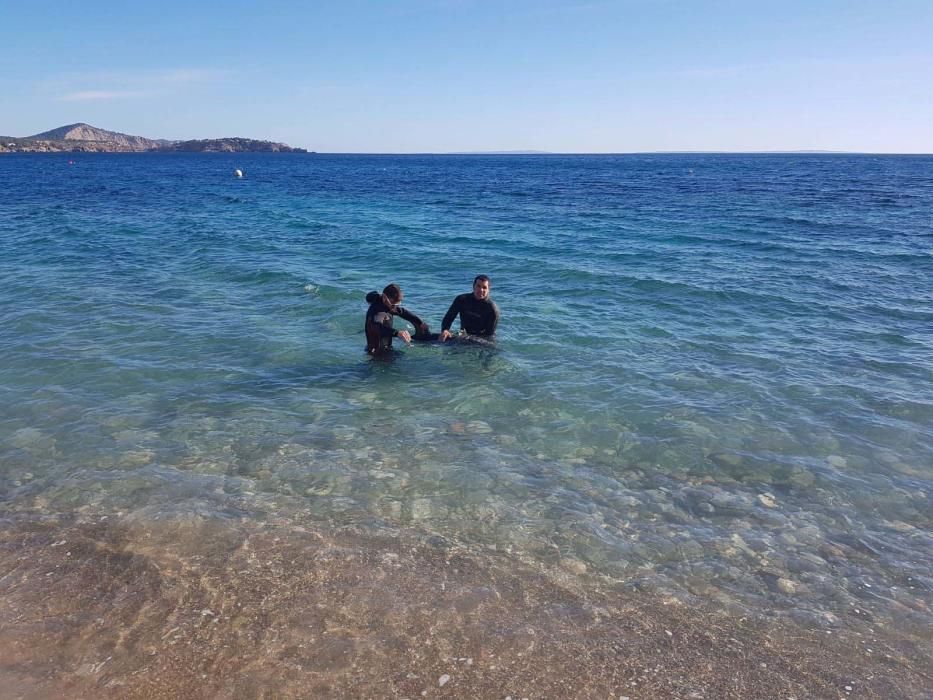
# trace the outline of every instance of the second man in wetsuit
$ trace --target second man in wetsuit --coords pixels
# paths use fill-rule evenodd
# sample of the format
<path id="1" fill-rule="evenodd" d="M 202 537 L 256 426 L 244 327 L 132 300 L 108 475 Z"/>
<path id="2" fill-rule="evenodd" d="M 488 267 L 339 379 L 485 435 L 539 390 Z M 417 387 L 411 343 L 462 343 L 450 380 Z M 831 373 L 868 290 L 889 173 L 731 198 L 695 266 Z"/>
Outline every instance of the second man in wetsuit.
<path id="1" fill-rule="evenodd" d="M 399 337 L 406 342 L 410 342 L 411 338 L 410 334 L 404 330 L 396 331 L 393 327 L 393 316 L 399 316 L 414 325 L 419 333 L 428 333 L 428 327 L 419 317 L 399 305 L 402 300 L 402 293 L 400 287 L 396 284 L 389 284 L 384 289 L 381 295 L 375 291 L 367 294 L 366 300 L 370 305 L 367 311 L 364 328 L 367 342 L 367 352 L 372 355 L 384 355 L 391 351 L 393 337 Z"/>
<path id="2" fill-rule="evenodd" d="M 467 334 L 484 337 L 491 337 L 495 333 L 499 318 L 499 310 L 496 304 L 489 298 L 490 280 L 486 275 L 478 275 L 474 280 L 472 293 L 461 294 L 456 297 L 443 319 L 439 340 L 444 341 L 452 336 L 450 329 L 455 318 L 460 315 L 461 327 Z"/>

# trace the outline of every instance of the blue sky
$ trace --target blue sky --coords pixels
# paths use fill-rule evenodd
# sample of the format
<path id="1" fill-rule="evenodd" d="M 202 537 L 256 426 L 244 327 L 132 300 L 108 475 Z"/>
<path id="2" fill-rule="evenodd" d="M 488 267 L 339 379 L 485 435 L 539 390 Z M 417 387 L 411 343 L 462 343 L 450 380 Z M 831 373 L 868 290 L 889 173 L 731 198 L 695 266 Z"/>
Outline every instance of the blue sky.
<path id="1" fill-rule="evenodd" d="M 530 1 L 430 0 L 322 3 L 275 0 L 264 2 L 57 2 L 0 0 L 0 135 L 25 136 L 76 121 L 147 137 L 177 139 L 240 136 L 277 140 L 323 152 L 433 152 L 530 149 L 563 152 L 622 152 L 668 150 L 781 150 L 812 149 L 933 153 L 933 2 L 696 0 Z"/>

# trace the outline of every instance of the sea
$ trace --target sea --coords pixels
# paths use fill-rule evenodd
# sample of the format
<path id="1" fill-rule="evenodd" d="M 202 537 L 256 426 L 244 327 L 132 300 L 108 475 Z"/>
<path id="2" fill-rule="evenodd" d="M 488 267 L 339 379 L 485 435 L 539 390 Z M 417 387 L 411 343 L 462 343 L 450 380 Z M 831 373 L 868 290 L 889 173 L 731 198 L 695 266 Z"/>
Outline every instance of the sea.
<path id="1" fill-rule="evenodd" d="M 169 521 L 318 524 L 383 538 L 398 532 L 595 581 L 613 581 L 687 602 L 706 601 L 746 615 L 788 617 L 803 625 L 831 629 L 859 616 L 928 631 L 933 615 L 933 157 L 824 154 L 424 155 L 229 154 L 61 154 L 0 156 L 0 519 L 79 519 L 148 525 Z M 365 295 L 394 281 L 405 293 L 404 305 L 438 330 L 449 305 L 480 274 L 488 275 L 501 318 L 494 343 L 405 343 L 397 339 L 391 357 L 375 360 L 364 352 Z M 210 552 L 210 542 L 193 539 L 178 550 L 191 561 Z"/>

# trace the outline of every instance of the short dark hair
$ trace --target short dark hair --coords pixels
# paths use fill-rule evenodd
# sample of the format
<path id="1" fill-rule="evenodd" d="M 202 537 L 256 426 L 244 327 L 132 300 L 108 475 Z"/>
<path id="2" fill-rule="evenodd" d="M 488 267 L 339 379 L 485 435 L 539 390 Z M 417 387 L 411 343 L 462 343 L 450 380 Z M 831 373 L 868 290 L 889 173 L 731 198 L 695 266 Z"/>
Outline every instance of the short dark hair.
<path id="1" fill-rule="evenodd" d="M 393 302 L 399 302 L 402 298 L 402 292 L 400 286 L 394 283 L 391 283 L 384 288 L 382 294 L 389 300 Z"/>
<path id="2" fill-rule="evenodd" d="M 478 283 L 476 282 L 485 281 L 491 284 L 491 280 L 488 276 L 484 274 L 480 274 L 475 277 L 473 281 L 473 286 L 474 286 Z"/>

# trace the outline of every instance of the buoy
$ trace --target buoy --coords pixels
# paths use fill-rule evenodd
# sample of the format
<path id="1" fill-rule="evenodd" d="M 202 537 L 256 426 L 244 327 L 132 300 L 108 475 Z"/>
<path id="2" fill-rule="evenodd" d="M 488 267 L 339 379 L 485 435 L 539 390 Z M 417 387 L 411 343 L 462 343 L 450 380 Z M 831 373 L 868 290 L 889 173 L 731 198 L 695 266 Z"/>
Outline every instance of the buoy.
<path id="1" fill-rule="evenodd" d="M 243 173 L 240 169 L 236 169 L 234 172 L 235 177 L 240 178 L 242 178 L 244 174 Z"/>

